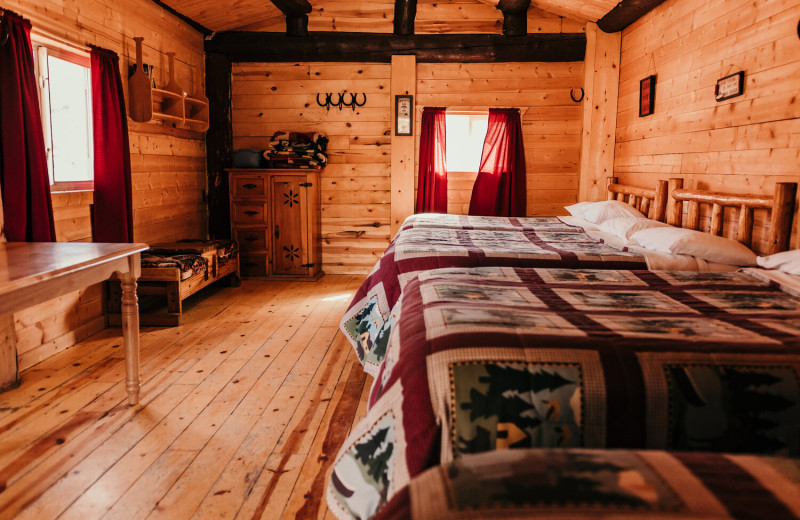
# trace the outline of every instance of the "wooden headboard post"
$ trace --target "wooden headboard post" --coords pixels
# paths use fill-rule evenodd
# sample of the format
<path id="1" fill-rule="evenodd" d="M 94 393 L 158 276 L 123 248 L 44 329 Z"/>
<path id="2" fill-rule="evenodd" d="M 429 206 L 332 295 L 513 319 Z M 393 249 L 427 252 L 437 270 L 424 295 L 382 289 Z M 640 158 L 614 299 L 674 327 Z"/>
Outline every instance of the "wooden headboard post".
<path id="1" fill-rule="evenodd" d="M 668 189 L 669 197 L 666 210 L 666 220 L 667 224 L 678 227 L 681 227 L 682 217 L 682 202 L 675 199 L 672 195 L 675 191 L 683 187 L 683 178 L 670 178 L 668 182 Z"/>
<path id="2" fill-rule="evenodd" d="M 607 177 L 607 186 L 606 184 L 607 192 L 607 200 L 617 200 L 617 194 L 609 188 L 614 184 L 618 183 L 618 177 Z"/>
<path id="3" fill-rule="evenodd" d="M 607 177 L 607 200 L 617 200 L 628 204 L 650 218 L 664 222 L 668 193 L 667 181 L 659 180 L 655 189 L 619 184 L 617 177 Z"/>
<path id="4" fill-rule="evenodd" d="M 665 222 L 667 209 L 669 188 L 668 190 L 668 181 L 659 179 L 655 189 L 655 195 L 653 203 L 653 212 L 652 219 L 661 222 Z"/>
<path id="5" fill-rule="evenodd" d="M 789 243 L 791 232 L 792 220 L 794 216 L 794 206 L 797 190 L 797 183 L 778 182 L 775 187 L 774 203 L 770 221 L 769 241 L 768 248 L 768 254 L 772 254 L 789 249 Z"/>

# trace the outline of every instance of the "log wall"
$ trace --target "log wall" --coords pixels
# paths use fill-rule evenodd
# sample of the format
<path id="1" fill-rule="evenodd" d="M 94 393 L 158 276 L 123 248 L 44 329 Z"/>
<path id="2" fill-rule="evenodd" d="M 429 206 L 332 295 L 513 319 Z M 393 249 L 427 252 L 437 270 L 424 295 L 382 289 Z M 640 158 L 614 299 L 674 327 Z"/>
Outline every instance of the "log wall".
<path id="1" fill-rule="evenodd" d="M 800 81 L 800 40 L 797 32 L 800 4 L 797 0 L 711 0 L 700 3 L 690 0 L 668 0 L 623 31 L 621 46 L 621 62 L 615 157 L 615 169 L 622 182 L 652 185 L 657 177 L 683 176 L 686 187 L 740 193 L 771 193 L 775 182 L 800 180 L 800 101 L 797 94 Z M 716 80 L 739 71 L 745 71 L 744 95 L 720 102 L 715 100 Z M 639 81 L 652 73 L 657 76 L 654 115 L 638 118 Z M 755 249 L 764 251 L 766 215 L 756 212 Z M 733 211 L 726 215 L 726 235 L 735 237 L 737 215 Z M 797 235 L 798 220 L 795 215 L 793 248 L 800 247 Z M 703 214 L 707 226 L 708 215 Z"/>
<path id="2" fill-rule="evenodd" d="M 157 85 L 166 83 L 166 51 L 176 51 L 176 80 L 190 93 L 202 82 L 203 35 L 149 0 L 68 2 L 15 0 L 5 0 L 2 5 L 31 20 L 34 34 L 38 31 L 76 45 L 94 44 L 114 51 L 120 56 L 120 66 L 126 98 L 128 65 L 135 62 L 133 36 L 144 36 L 144 62 L 154 64 Z M 205 143 L 203 134 L 170 128 L 158 123 L 139 124 L 129 120 L 133 191 L 134 237 L 137 242 L 151 242 L 206 235 L 206 211 L 203 196 L 205 185 Z M 105 327 L 102 286 L 97 285 L 14 314 L 20 369 L 26 368 L 57 351 L 70 346 Z M 53 193 L 54 216 L 58 241 L 91 241 L 91 224 L 89 206 L 93 200 L 91 192 Z"/>

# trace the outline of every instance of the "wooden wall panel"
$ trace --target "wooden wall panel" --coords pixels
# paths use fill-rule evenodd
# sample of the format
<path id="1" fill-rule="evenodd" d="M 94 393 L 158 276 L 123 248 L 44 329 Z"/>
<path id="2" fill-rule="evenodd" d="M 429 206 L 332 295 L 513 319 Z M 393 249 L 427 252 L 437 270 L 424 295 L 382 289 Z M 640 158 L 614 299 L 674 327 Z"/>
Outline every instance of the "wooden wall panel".
<path id="1" fill-rule="evenodd" d="M 191 94 L 202 85 L 203 36 L 191 27 L 149 0 L 96 0 L 85 2 L 6 0 L 3 7 L 14 11 L 31 20 L 34 35 L 38 32 L 76 45 L 93 44 L 112 50 L 119 55 L 126 99 L 128 66 L 135 61 L 133 36 L 144 36 L 144 62 L 154 64 L 157 85 L 166 83 L 167 61 L 164 51 L 176 51 L 176 81 Z M 159 123 L 140 124 L 129 121 L 133 191 L 134 237 L 139 243 L 206 236 L 206 213 L 203 192 L 205 188 L 205 142 L 203 134 L 166 127 Z M 100 330 L 105 326 L 102 287 L 98 285 L 26 310 L 14 315 L 20 369 L 25 368 L 67 347 Z M 52 193 L 57 241 L 90 241 L 92 232 L 89 206 L 92 201 L 92 192 Z"/>
<path id="2" fill-rule="evenodd" d="M 516 107 L 521 109 L 526 161 L 528 193 L 527 206 L 528 215 L 549 215 L 564 214 L 563 207 L 577 201 L 582 120 L 582 105 L 570 100 L 570 88 L 580 89 L 583 84 L 583 63 L 564 63 L 417 64 L 417 111 L 415 135 L 418 150 L 421 108 L 427 106 L 443 106 L 465 110 L 487 110 L 492 107 Z M 466 214 L 476 173 L 454 172 L 448 175 L 448 212 Z"/>
<path id="3" fill-rule="evenodd" d="M 328 137 L 329 164 L 321 173 L 323 260 L 323 269 L 328 273 L 364 273 L 369 271 L 388 244 L 390 231 L 391 140 L 390 133 L 390 104 L 391 68 L 389 64 L 329 63 L 278 64 L 261 63 L 234 63 L 232 74 L 232 118 L 235 149 L 246 148 L 265 149 L 272 134 L 278 131 L 320 132 Z M 329 111 L 317 105 L 316 94 L 324 101 L 326 93 L 344 93 L 366 93 L 366 105 L 356 109 L 332 107 Z"/>
<path id="4" fill-rule="evenodd" d="M 771 193 L 775 182 L 800 179 L 800 105 L 797 101 L 797 89 L 800 84 L 800 41 L 797 34 L 800 4 L 797 0 L 761 0 L 757 2 L 738 0 L 711 0 L 701 3 L 690 0 L 668 0 L 623 31 L 615 160 L 615 168 L 622 181 L 640 184 L 671 176 L 683 176 L 686 187 L 746 193 Z M 745 94 L 719 103 L 714 99 L 715 80 L 741 70 L 745 71 Z M 655 114 L 638 118 L 638 81 L 651 74 L 657 75 Z M 763 232 L 756 230 L 756 248 L 763 251 Z M 766 215 L 756 214 L 756 226 L 766 225 Z M 795 216 L 793 247 L 800 247 Z M 736 225 L 727 227 L 726 235 L 735 236 Z"/>

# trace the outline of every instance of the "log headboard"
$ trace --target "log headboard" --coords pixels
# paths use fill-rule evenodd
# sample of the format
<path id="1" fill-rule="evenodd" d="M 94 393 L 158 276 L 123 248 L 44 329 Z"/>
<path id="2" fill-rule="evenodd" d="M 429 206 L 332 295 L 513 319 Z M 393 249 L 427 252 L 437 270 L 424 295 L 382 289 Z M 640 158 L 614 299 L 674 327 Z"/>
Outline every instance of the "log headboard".
<path id="1" fill-rule="evenodd" d="M 737 240 L 752 249 L 753 238 L 754 210 L 761 209 L 770 211 L 768 238 L 765 253 L 772 254 L 787 250 L 789 246 L 797 183 L 780 182 L 776 183 L 773 195 L 742 195 L 700 190 L 682 189 L 682 179 L 670 179 L 668 189 L 670 196 L 667 209 L 667 224 L 698 230 L 700 226 L 700 204 L 711 204 L 711 219 L 709 233 L 719 236 L 723 235 L 724 211 L 726 207 L 738 209 L 738 221 Z M 686 218 L 684 219 L 684 203 L 686 207 Z"/>
<path id="2" fill-rule="evenodd" d="M 607 182 L 608 200 L 618 200 L 629 204 L 651 219 L 666 223 L 666 213 L 669 189 L 667 180 L 658 180 L 655 188 L 648 188 L 619 184 L 617 177 L 608 177 Z"/>

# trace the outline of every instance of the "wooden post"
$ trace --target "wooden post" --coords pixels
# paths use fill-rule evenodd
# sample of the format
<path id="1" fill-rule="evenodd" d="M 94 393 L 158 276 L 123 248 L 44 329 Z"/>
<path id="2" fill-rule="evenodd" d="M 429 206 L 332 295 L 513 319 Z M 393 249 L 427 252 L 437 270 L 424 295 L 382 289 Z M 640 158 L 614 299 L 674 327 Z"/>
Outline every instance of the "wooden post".
<path id="1" fill-rule="evenodd" d="M 768 249 L 767 254 L 772 254 L 789 249 L 789 243 L 791 232 L 792 220 L 794 217 L 794 211 L 795 199 L 797 191 L 797 183 L 790 183 L 783 182 L 776 183 L 773 209 L 771 215 Z"/>
<path id="2" fill-rule="evenodd" d="M 700 217 L 699 212 L 700 210 L 698 201 L 690 200 L 688 203 L 686 228 L 695 230 L 699 230 L 699 219 Z"/>
<path id="3" fill-rule="evenodd" d="M 225 55 L 214 53 L 206 53 L 206 75 L 205 80 L 206 92 L 209 99 L 209 128 L 206 134 L 207 177 L 208 226 L 209 236 L 213 239 L 230 238 L 231 229 L 228 176 L 225 170 L 232 166 L 233 136 L 231 118 L 231 62 Z"/>
<path id="4" fill-rule="evenodd" d="M 619 181 L 617 177 L 607 177 L 606 187 L 607 195 L 607 199 L 610 200 L 616 200 L 617 198 L 617 194 L 609 189 L 611 185 L 615 184 Z"/>
<path id="5" fill-rule="evenodd" d="M 139 323 L 138 302 L 136 292 L 136 281 L 141 272 L 140 263 L 140 253 L 129 256 L 129 271 L 120 275 L 122 332 L 124 340 L 126 365 L 126 388 L 130 405 L 137 405 L 140 387 L 139 370 Z"/>
<path id="6" fill-rule="evenodd" d="M 395 95 L 415 95 L 416 77 L 416 60 L 414 55 L 398 55 L 392 57 L 390 100 L 392 117 L 391 122 L 391 190 L 390 229 L 392 238 L 405 219 L 414 212 L 414 177 L 415 155 L 415 136 L 395 136 Z M 418 126 L 416 108 L 412 105 L 412 133 L 417 131 Z"/>
<path id="7" fill-rule="evenodd" d="M 749 247 L 751 246 L 752 240 L 752 233 L 754 213 L 753 208 L 742 205 L 739 211 L 739 223 L 738 227 L 737 240 L 741 243 Z"/>
<path id="8" fill-rule="evenodd" d="M 683 178 L 671 178 L 668 182 L 668 190 L 669 198 L 667 202 L 667 208 L 666 215 L 668 224 L 674 226 L 681 227 L 682 217 L 682 203 L 676 200 L 672 197 L 672 193 L 677 189 L 683 188 Z"/>
<path id="9" fill-rule="evenodd" d="M 619 81 L 620 48 L 621 40 L 620 34 L 608 34 L 599 32 L 595 23 L 586 23 L 586 50 L 583 85 L 584 92 L 583 107 L 583 123 L 580 164 L 579 201 L 603 200 L 604 195 L 601 191 L 603 178 L 613 174 Z M 576 97 L 582 85 L 575 85 Z"/>
<path id="10" fill-rule="evenodd" d="M 312 9 L 311 4 L 306 0 L 272 0 L 273 4 L 280 9 L 285 16 L 286 20 L 287 35 L 294 37 L 303 37 L 308 36 L 308 14 Z"/>
<path id="11" fill-rule="evenodd" d="M 662 222 L 666 222 L 667 202 L 669 194 L 668 182 L 660 178 L 657 182 L 653 204 L 653 210 L 652 219 Z"/>
<path id="12" fill-rule="evenodd" d="M 527 33 L 527 11 L 530 4 L 530 0 L 500 0 L 497 7 L 504 15 L 502 34 L 505 36 L 525 36 Z"/>
<path id="13" fill-rule="evenodd" d="M 417 0 L 395 0 L 394 19 L 394 34 L 399 35 L 413 35 L 417 6 Z"/>
<path id="14" fill-rule="evenodd" d="M 716 203 L 712 205 L 711 223 L 710 232 L 712 235 L 721 236 L 724 218 L 724 207 L 721 205 Z"/>

